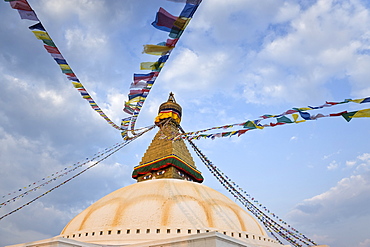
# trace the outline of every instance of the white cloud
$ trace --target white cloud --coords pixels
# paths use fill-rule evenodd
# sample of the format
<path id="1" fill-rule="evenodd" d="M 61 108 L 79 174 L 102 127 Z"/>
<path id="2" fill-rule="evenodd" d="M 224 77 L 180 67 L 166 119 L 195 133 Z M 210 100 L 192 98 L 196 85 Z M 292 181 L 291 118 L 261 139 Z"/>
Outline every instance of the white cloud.
<path id="1" fill-rule="evenodd" d="M 358 245 L 358 247 L 370 247 L 370 239 L 367 239 L 365 240 Z"/>
<path id="2" fill-rule="evenodd" d="M 359 159 L 363 161 L 370 161 L 370 153 L 365 153 L 357 157 Z"/>
<path id="3" fill-rule="evenodd" d="M 368 216 L 370 215 L 370 211 L 368 204 L 370 201 L 370 172 L 359 175 L 353 175 L 347 178 L 341 180 L 333 187 L 329 190 L 321 194 L 305 200 L 294 208 L 289 215 L 292 219 L 317 225 L 324 224 L 327 226 L 329 224 L 333 224 L 347 218 L 352 217 L 352 218 Z"/>
<path id="4" fill-rule="evenodd" d="M 298 137 L 297 136 L 293 136 L 289 139 L 292 141 L 294 141 L 298 140 Z"/>
<path id="5" fill-rule="evenodd" d="M 346 161 L 346 166 L 349 167 L 353 167 L 356 163 L 356 161 Z"/>
<path id="6" fill-rule="evenodd" d="M 284 2 L 280 7 L 278 12 L 275 18 L 275 21 L 279 23 L 280 22 L 284 22 L 289 21 L 292 19 L 296 18 L 300 12 L 300 7 L 298 4 L 291 2 Z"/>
<path id="7" fill-rule="evenodd" d="M 362 37 L 367 35 L 365 24 L 369 18 L 369 13 L 357 2 L 339 4 L 335 1 L 319 1 L 293 18 L 290 23 L 291 32 L 281 35 L 277 35 L 258 52 L 252 62 L 252 68 L 248 74 L 249 83 L 245 83 L 245 90 L 255 96 L 246 99 L 250 102 L 257 102 L 261 101 L 268 103 L 276 100 L 297 102 L 310 100 L 312 102 L 313 98 L 322 99 L 330 97 L 330 93 L 325 91 L 324 85 L 334 78 L 345 78 L 349 75 L 352 86 L 352 94 L 366 96 L 370 87 L 365 82 L 370 75 L 366 65 L 370 59 L 365 55 L 358 53 L 363 49 L 368 49 L 369 41 Z"/>
<path id="8" fill-rule="evenodd" d="M 338 168 L 338 165 L 336 161 L 335 160 L 331 162 L 327 167 L 328 170 L 334 170 Z"/>

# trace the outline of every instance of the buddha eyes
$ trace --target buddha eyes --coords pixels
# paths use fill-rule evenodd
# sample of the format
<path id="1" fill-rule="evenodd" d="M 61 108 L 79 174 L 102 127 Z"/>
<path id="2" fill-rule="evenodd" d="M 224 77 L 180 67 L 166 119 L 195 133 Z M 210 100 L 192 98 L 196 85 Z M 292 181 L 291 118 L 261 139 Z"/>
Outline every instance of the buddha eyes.
<path id="1" fill-rule="evenodd" d="M 159 171 L 155 174 L 157 175 L 161 175 L 165 173 L 165 170 L 160 170 L 162 171 Z"/>
<path id="2" fill-rule="evenodd" d="M 148 175 L 147 175 L 144 177 L 142 178 L 145 180 L 149 179 L 153 176 L 150 174 Z"/>

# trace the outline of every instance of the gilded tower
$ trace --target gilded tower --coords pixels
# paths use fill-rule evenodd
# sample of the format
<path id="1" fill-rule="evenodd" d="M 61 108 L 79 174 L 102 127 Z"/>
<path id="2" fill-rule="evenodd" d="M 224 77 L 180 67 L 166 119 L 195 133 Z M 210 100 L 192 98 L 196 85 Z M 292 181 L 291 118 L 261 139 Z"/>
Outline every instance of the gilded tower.
<path id="1" fill-rule="evenodd" d="M 200 172 L 196 168 L 194 161 L 182 138 L 174 141 L 173 138 L 180 134 L 179 129 L 179 125 L 181 121 L 182 111 L 181 105 L 177 104 L 173 94 L 170 93 L 168 100 L 160 105 L 155 122 L 159 129 L 157 133 L 146 151 L 139 165 L 135 167 L 132 176 L 135 179 L 139 182 L 147 180 L 165 178 L 170 178 L 181 179 L 198 182 L 202 182 L 203 178 Z"/>

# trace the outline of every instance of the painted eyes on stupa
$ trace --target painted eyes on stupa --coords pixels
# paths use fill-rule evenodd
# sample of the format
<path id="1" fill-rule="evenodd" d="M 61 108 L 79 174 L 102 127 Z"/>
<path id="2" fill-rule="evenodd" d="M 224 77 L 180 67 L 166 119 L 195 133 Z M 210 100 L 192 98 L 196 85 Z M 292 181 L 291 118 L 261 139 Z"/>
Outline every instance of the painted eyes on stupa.
<path id="1" fill-rule="evenodd" d="M 165 172 L 165 170 L 160 170 L 162 171 L 159 171 L 155 174 L 157 175 L 160 176 L 158 175 L 163 175 Z"/>
<path id="2" fill-rule="evenodd" d="M 152 174 L 148 174 L 150 175 L 146 175 L 145 177 L 142 178 L 145 180 L 152 178 Z"/>

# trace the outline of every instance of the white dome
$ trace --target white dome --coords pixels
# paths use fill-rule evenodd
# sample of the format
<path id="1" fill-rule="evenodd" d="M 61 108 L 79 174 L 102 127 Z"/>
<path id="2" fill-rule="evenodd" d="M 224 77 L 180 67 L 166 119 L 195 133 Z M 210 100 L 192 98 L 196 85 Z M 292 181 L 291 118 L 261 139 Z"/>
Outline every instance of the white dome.
<path id="1" fill-rule="evenodd" d="M 102 198 L 83 211 L 68 223 L 61 233 L 61 236 L 84 242 L 106 244 L 126 244 L 143 242 L 151 240 L 162 239 L 192 234 L 215 231 L 244 240 L 253 239 L 272 242 L 258 222 L 234 202 L 222 194 L 204 185 L 198 183 L 175 179 L 156 179 L 130 185 L 117 190 Z"/>

